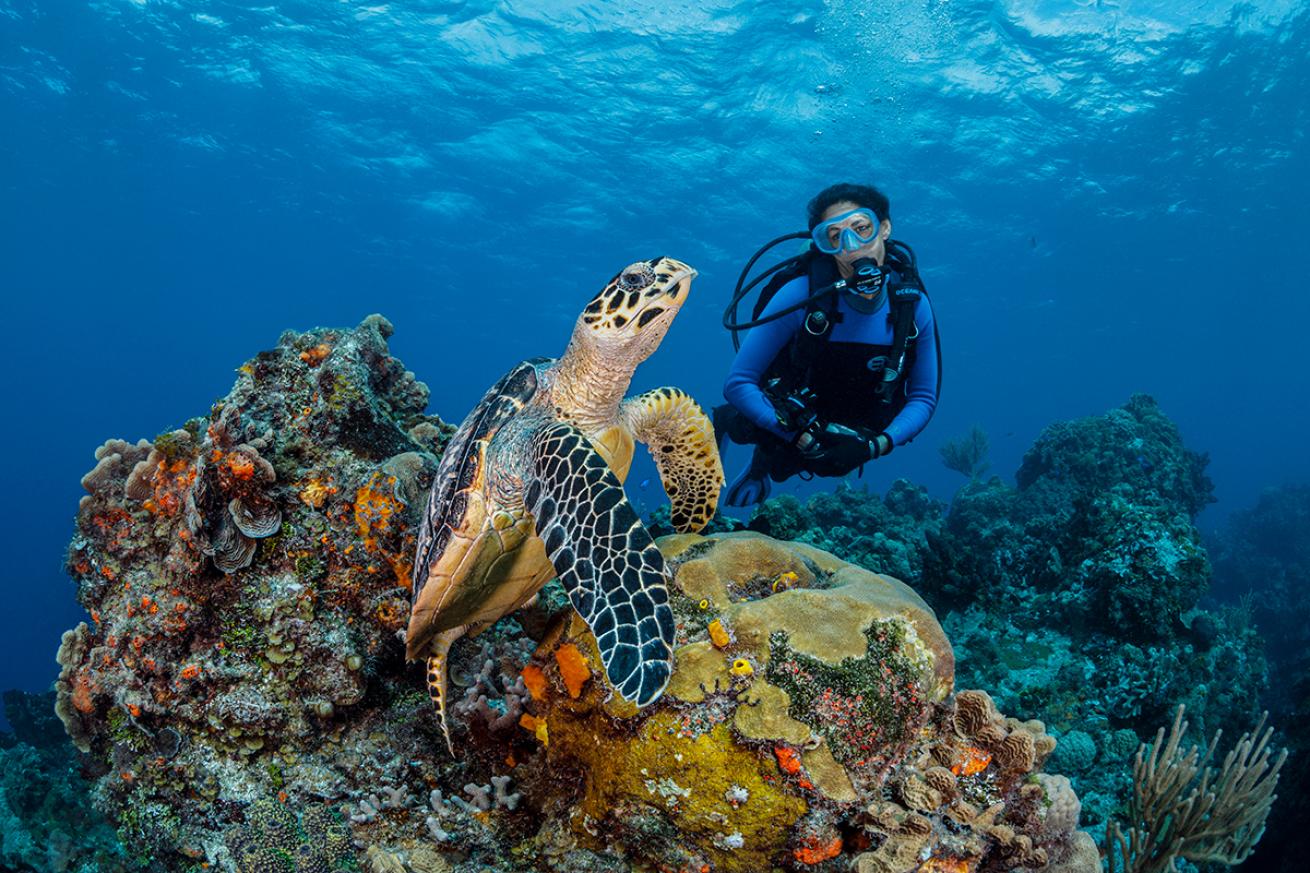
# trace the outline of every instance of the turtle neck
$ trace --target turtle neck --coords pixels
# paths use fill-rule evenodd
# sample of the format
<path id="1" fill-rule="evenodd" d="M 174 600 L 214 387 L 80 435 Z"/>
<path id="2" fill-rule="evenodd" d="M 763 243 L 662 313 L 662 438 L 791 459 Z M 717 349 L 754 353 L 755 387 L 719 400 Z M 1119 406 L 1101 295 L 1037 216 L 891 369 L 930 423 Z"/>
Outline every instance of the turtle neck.
<path id="1" fill-rule="evenodd" d="M 586 432 L 612 424 L 617 418 L 618 408 L 628 389 L 635 370 L 635 363 L 616 357 L 604 355 L 585 341 L 580 342 L 576 336 L 555 366 L 555 379 L 552 388 L 552 397 L 556 405 Z"/>

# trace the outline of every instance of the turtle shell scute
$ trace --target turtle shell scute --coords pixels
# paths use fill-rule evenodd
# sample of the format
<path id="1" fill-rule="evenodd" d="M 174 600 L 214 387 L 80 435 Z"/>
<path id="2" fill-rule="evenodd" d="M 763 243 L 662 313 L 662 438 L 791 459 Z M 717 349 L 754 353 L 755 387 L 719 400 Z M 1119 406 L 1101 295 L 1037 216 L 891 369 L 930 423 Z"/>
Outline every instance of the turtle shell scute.
<path id="1" fill-rule="evenodd" d="M 467 491 L 476 487 L 486 460 L 486 451 L 499 430 L 531 400 L 538 390 L 538 367 L 551 359 L 533 358 L 516 365 L 485 393 L 480 402 L 465 418 L 443 454 L 432 488 L 416 546 L 412 591 L 413 602 L 417 603 L 431 568 L 450 540 L 451 532 L 464 526 L 469 505 Z"/>

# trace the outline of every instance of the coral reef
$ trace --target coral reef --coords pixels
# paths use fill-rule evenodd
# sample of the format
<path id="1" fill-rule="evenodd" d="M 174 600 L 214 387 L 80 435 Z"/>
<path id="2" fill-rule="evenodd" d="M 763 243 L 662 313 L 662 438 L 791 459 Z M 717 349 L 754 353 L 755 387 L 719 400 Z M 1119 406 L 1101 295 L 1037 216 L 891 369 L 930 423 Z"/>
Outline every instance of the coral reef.
<path id="1" fill-rule="evenodd" d="M 138 855 L 217 864 L 226 851 L 221 835 L 257 801 L 273 796 L 294 808 L 358 797 L 420 776 L 396 750 L 427 743 L 429 727 L 423 699 L 412 699 L 396 634 L 406 620 L 414 525 L 449 427 L 424 413 L 428 390 L 387 351 L 390 323 L 373 315 L 355 329 L 286 333 L 275 347 L 241 366 L 233 390 L 203 418 L 136 446 L 113 440 L 98 451 L 96 467 L 88 476 L 67 563 L 91 620 L 68 632 L 60 649 L 57 710 L 73 740 L 105 774 L 96 785 L 96 802 L 115 822 L 125 845 Z"/>
<path id="2" fill-rule="evenodd" d="M 1138 398 L 1105 419 L 1055 426 L 1030 453 L 1019 488 L 972 481 L 947 508 L 904 480 L 881 497 L 846 487 L 831 495 L 769 501 L 744 532 L 719 519 L 705 536 L 663 536 L 678 627 L 675 672 L 665 696 L 640 713 L 609 693 L 590 636 L 554 582 L 530 605 L 452 650 L 450 718 L 457 756 L 449 758 L 417 668 L 402 662 L 414 528 L 449 428 L 424 412 L 428 393 L 386 349 L 391 325 L 375 315 L 355 329 L 291 333 L 240 368 L 236 386 L 208 414 L 149 441 L 106 443 L 88 477 L 67 564 L 91 619 L 66 633 L 59 652 L 56 710 L 94 780 L 91 797 L 116 828 L 130 863 L 167 869 L 456 871 L 801 870 L 1096 870 L 1096 851 L 1079 817 L 1103 823 L 1126 795 L 1129 761 L 1143 723 L 1204 679 L 1214 681 L 1197 713 L 1207 728 L 1244 717 L 1258 688 L 1259 648 L 1225 616 L 1196 608 L 1209 571 L 1190 519 L 1209 496 L 1201 468 L 1151 402 Z M 917 591 L 942 605 L 953 643 Z M 976 689 L 954 693 L 959 668 Z M 1093 444 L 1110 435 L 1125 443 L 1111 451 Z"/>
<path id="3" fill-rule="evenodd" d="M 1303 672 L 1310 668 L 1310 581 L 1310 485 L 1276 487 L 1265 492 L 1253 508 L 1233 513 L 1225 526 L 1207 543 L 1214 566 L 1215 577 L 1214 596 L 1219 600 L 1246 609 L 1267 642 L 1269 657 L 1284 669 Z M 1290 709 L 1294 703 L 1284 694 L 1275 699 L 1275 711 Z"/>
<path id="4" fill-rule="evenodd" d="M 266 873 L 270 871 L 287 871 L 297 873 L 324 873 L 349 867 L 355 854 L 348 832 L 336 814 L 323 805 L 309 805 L 299 817 L 292 809 L 278 800 L 266 799 L 252 804 L 245 812 L 245 824 L 231 829 L 225 834 L 224 847 L 239 873 Z"/>
<path id="5" fill-rule="evenodd" d="M 386 351 L 387 323 L 374 316 L 354 330 L 291 334 L 243 367 L 233 391 L 209 415 L 148 443 L 114 443 L 101 450 L 67 561 L 92 620 L 68 632 L 60 648 L 57 713 L 97 776 L 91 796 L 112 821 L 134 864 L 231 871 L 450 870 L 811 869 L 880 869 L 909 848 L 942 864 L 983 863 L 998 871 L 1078 856 L 1077 814 L 1042 815 L 1041 765 L 1055 744 L 1040 723 L 1004 719 L 981 691 L 953 695 L 954 653 L 935 617 L 910 587 L 803 543 L 783 544 L 753 531 L 660 539 L 675 574 L 672 595 L 679 623 L 675 673 L 665 697 L 640 713 L 609 693 L 591 637 L 554 583 L 535 602 L 451 652 L 451 717 L 458 758 L 448 758 L 418 672 L 402 663 L 412 534 L 446 428 L 421 412 L 427 395 Z M 869 516 L 940 518 L 940 507 L 904 483 L 875 508 L 848 507 L 843 496 L 815 506 L 856 530 Z M 895 566 L 922 565 L 920 554 L 903 551 Z M 871 562 L 884 542 L 861 546 Z"/>
<path id="6" fill-rule="evenodd" d="M 585 682 L 577 695 L 558 652 L 575 648 L 598 673 L 595 644 L 582 622 L 569 618 L 543 640 L 525 671 L 539 674 L 524 727 L 548 726 L 543 753 L 530 766 L 576 778 L 576 802 L 560 825 L 593 851 L 606 849 L 656 869 L 741 871 L 808 869 L 841 859 L 863 870 L 914 870 L 925 859 L 957 869 L 1017 869 L 1075 857 L 1088 872 L 1087 835 L 1078 835 L 1076 798 L 1071 816 L 1041 818 L 1045 793 L 1037 772 L 1056 744 L 1040 723 L 1005 719 L 982 691 L 951 693 L 954 655 L 934 616 L 914 592 L 897 580 L 863 570 L 803 544 L 783 543 L 750 532 L 712 536 L 668 536 L 658 541 L 675 572 L 671 601 L 680 625 L 674 675 L 664 698 L 640 713 L 610 694 L 601 681 Z"/>
<path id="7" fill-rule="evenodd" d="M 1215 572 L 1214 598 L 1228 605 L 1225 612 L 1235 624 L 1255 630 L 1266 640 L 1271 670 L 1280 680 L 1271 684 L 1266 700 L 1274 722 L 1285 730 L 1285 741 L 1292 752 L 1283 772 L 1284 785 L 1303 786 L 1310 784 L 1310 485 L 1289 485 L 1264 491 L 1254 508 L 1233 513 L 1229 522 L 1208 541 Z M 1269 831 L 1245 866 L 1261 870 L 1295 871 L 1304 866 L 1304 835 L 1310 827 L 1310 798 L 1304 790 L 1286 790 L 1270 816 Z"/>
<path id="8" fill-rule="evenodd" d="M 933 539 L 943 527 L 946 506 L 930 497 L 922 487 L 902 479 L 895 481 L 883 497 L 841 482 L 833 493 L 816 494 L 803 504 L 791 495 L 783 495 L 768 501 L 760 507 L 749 522 L 750 529 L 781 539 L 807 542 L 840 555 L 851 563 L 894 576 L 919 589 L 923 582 L 925 566 L 931 558 Z"/>
<path id="9" fill-rule="evenodd" d="M 1111 492 L 1122 486 L 1143 501 L 1178 507 L 1191 518 L 1213 500 L 1213 484 L 1205 474 L 1208 457 L 1185 448 L 1177 428 L 1149 395 L 1135 394 L 1120 408 L 1107 413 L 1048 426 L 1026 454 L 1015 478 L 1020 489 L 1040 492 L 1052 505 L 1068 505 L 1073 494 Z"/>
<path id="10" fill-rule="evenodd" d="M 941 531 L 928 534 L 932 545 L 919 588 L 931 602 L 950 603 L 946 626 L 962 653 L 962 669 L 969 682 L 993 689 L 1004 705 L 1033 713 L 1061 732 L 1076 727 L 1101 739 L 1128 727 L 1144 737 L 1180 703 L 1187 703 L 1199 734 L 1221 727 L 1237 733 L 1254 722 L 1268 675 L 1258 636 L 1230 613 L 1199 608 L 1210 581 L 1209 562 L 1192 518 L 1211 498 L 1202 457 L 1185 449 L 1176 429 L 1149 398 L 1140 395 L 1107 415 L 1050 425 L 1026 455 L 1014 489 L 996 479 L 968 484 L 957 495 Z M 1117 785 L 1098 785 L 1096 789 L 1121 795 L 1124 786 L 1115 768 Z"/>

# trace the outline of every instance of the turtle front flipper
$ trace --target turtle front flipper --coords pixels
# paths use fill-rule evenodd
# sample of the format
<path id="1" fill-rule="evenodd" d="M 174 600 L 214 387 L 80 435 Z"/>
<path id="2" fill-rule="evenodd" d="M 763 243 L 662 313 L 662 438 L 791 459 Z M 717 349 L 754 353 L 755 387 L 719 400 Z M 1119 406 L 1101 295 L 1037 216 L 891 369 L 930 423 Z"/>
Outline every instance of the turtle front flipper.
<path id="1" fill-rule="evenodd" d="M 711 421 L 695 400 L 678 388 L 664 387 L 624 400 L 619 415 L 637 440 L 647 444 L 671 503 L 671 520 L 675 529 L 683 533 L 700 531 L 714 515 L 725 479 Z"/>
<path id="2" fill-rule="evenodd" d="M 548 557 L 576 610 L 593 631 L 610 684 L 626 699 L 644 707 L 660 696 L 671 675 L 675 624 L 669 603 L 664 559 L 624 494 L 620 481 L 582 433 L 567 422 L 551 422 L 536 434 L 532 447 L 532 465 L 525 486 L 525 504 L 534 517 L 537 535 L 544 543 Z"/>

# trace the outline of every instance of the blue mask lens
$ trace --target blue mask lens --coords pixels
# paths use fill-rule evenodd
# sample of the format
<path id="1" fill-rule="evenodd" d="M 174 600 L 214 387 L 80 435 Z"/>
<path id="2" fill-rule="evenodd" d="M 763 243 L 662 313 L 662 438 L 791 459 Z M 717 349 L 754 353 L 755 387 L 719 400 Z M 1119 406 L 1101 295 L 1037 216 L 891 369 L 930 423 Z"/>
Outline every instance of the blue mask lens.
<path id="1" fill-rule="evenodd" d="M 811 234 L 815 246 L 821 253 L 832 254 L 854 251 L 872 242 L 878 234 L 879 221 L 872 211 L 866 208 L 859 208 L 837 216 L 816 226 Z M 863 236 L 850 225 L 863 222 L 857 221 L 858 216 L 867 219 L 871 228 L 867 236 Z"/>

